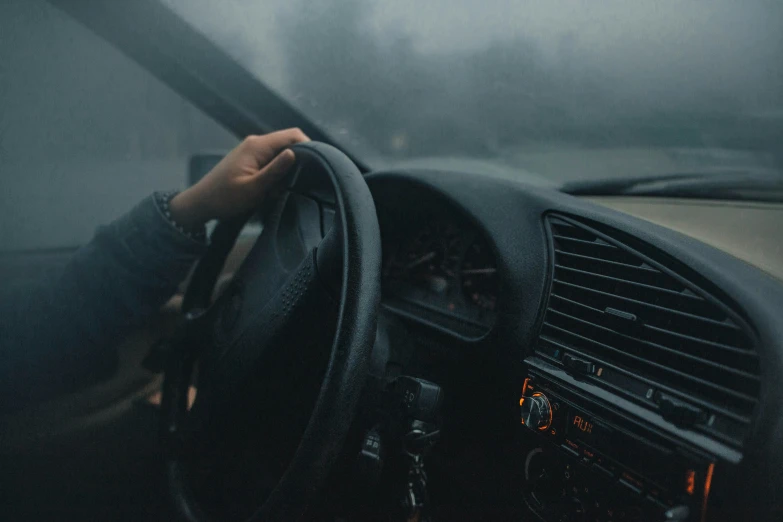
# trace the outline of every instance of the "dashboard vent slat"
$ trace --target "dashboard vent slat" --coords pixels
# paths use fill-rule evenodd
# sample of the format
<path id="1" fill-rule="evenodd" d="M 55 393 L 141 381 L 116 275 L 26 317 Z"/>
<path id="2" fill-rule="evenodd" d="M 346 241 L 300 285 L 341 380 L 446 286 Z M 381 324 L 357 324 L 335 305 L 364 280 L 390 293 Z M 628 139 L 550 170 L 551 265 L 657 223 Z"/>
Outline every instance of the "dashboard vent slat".
<path id="1" fill-rule="evenodd" d="M 613 284 L 614 291 L 619 294 L 639 299 L 646 297 L 656 304 L 661 305 L 667 305 L 673 309 L 680 308 L 687 312 L 704 313 L 706 317 L 716 315 L 705 303 L 703 299 L 693 294 L 658 287 L 635 281 L 622 278 L 594 273 L 556 264 L 555 267 L 561 271 L 563 280 L 569 280 L 578 281 L 583 284 L 589 280 L 598 278 L 606 280 L 603 284 Z"/>
<path id="2" fill-rule="evenodd" d="M 648 282 L 648 284 L 655 285 L 665 288 L 670 281 L 663 274 L 645 264 L 637 266 L 570 252 L 563 250 L 556 250 L 555 252 L 559 259 L 559 266 L 573 267 L 580 266 L 584 270 L 599 274 L 610 269 L 619 276 L 622 275 L 630 279 L 637 278 Z"/>
<path id="3" fill-rule="evenodd" d="M 564 313 L 554 308 L 550 307 L 552 313 L 568 323 L 582 323 L 576 328 L 583 328 L 590 333 L 590 340 L 598 339 L 607 346 L 617 349 L 627 354 L 637 354 L 644 360 L 655 361 L 659 360 L 674 369 L 681 369 L 686 372 L 695 364 L 705 365 L 705 370 L 717 380 L 735 377 L 745 379 L 754 385 L 760 380 L 758 375 L 740 370 L 728 365 L 718 363 L 705 358 L 692 355 L 686 352 L 673 349 L 639 338 L 614 331 L 610 328 Z"/>
<path id="4" fill-rule="evenodd" d="M 726 362 L 732 368 L 746 369 L 748 374 L 758 378 L 753 369 L 758 367 L 757 355 L 753 352 L 697 338 L 675 333 L 646 324 L 641 326 L 649 332 L 639 340 L 654 345 L 671 346 L 684 353 L 708 360 L 720 351 L 720 358 Z M 574 317 L 583 317 L 598 325 L 603 323 L 602 317 L 605 312 L 563 297 L 553 293 L 550 299 L 550 310 L 557 311 L 564 309 L 570 311 Z"/>
<path id="5" fill-rule="evenodd" d="M 582 302 L 609 303 L 603 308 L 614 307 L 631 311 L 639 315 L 639 311 L 650 319 L 651 324 L 661 324 L 664 328 L 669 327 L 674 331 L 686 333 L 693 330 L 694 326 L 690 321 L 699 321 L 708 326 L 723 330 L 704 333 L 705 338 L 719 342 L 726 340 L 725 336 L 739 331 L 735 324 L 722 322 L 642 301 L 637 300 L 603 291 L 596 290 L 592 288 L 555 279 L 554 288 L 565 293 L 566 295 L 573 294 L 575 300 Z M 585 292 L 592 295 L 583 296 Z M 647 310 L 645 314 L 645 307 L 653 311 Z"/>
<path id="6" fill-rule="evenodd" d="M 623 368 L 610 363 L 602 362 L 607 368 L 611 368 L 619 373 L 634 377 L 647 384 L 659 387 L 663 391 L 678 396 L 691 402 L 697 405 L 708 409 L 712 408 L 716 412 L 742 424 L 749 424 L 751 419 L 747 416 L 738 414 L 712 402 L 704 401 L 695 396 L 684 394 L 680 391 L 638 375 Z M 575 355 L 582 357 L 588 357 L 588 354 L 572 347 L 557 342 L 542 335 L 539 340 L 540 344 L 551 346 L 556 349 L 572 351 Z"/>
<path id="7" fill-rule="evenodd" d="M 599 227 L 595 229 L 569 219 L 551 216 L 547 219 L 552 243 L 552 281 L 548 304 L 539 339 L 539 352 L 559 361 L 567 351 L 594 360 L 597 368 L 604 365 L 699 405 L 712 414 L 722 414 L 746 426 L 758 401 L 760 385 L 759 359 L 744 323 L 727 307 L 672 268 L 672 261 L 660 262 L 655 254 L 642 254 L 618 238 L 619 234 Z M 643 252 L 655 252 L 652 248 L 641 245 Z"/>
<path id="8" fill-rule="evenodd" d="M 610 358 L 617 355 L 625 366 L 635 366 L 649 375 L 651 374 L 664 382 L 671 382 L 679 389 L 685 386 L 699 391 L 702 395 L 706 393 L 719 392 L 724 395 L 724 403 L 736 405 L 741 408 L 757 404 L 757 399 L 728 387 L 724 387 L 707 380 L 696 377 L 691 374 L 675 369 L 666 364 L 662 364 L 646 357 L 642 357 L 594 340 L 589 337 L 573 333 L 571 329 L 564 328 L 545 322 L 544 326 L 563 334 L 574 345 L 583 348 L 583 351 L 590 351 L 603 353 Z"/>

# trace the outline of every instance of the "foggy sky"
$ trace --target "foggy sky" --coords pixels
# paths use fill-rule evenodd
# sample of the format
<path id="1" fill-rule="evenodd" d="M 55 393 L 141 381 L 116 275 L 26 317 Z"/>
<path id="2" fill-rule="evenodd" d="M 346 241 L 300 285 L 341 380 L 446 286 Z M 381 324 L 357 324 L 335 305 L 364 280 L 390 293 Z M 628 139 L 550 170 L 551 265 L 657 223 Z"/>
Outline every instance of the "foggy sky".
<path id="1" fill-rule="evenodd" d="M 783 108 L 783 2 L 772 0 L 653 1 L 593 0 L 528 1 L 498 0 L 365 0 L 363 27 L 374 41 L 389 44 L 400 38 L 407 38 L 421 55 L 449 55 L 486 48 L 496 43 L 523 39 L 533 44 L 551 64 L 570 52 L 568 59 L 602 77 L 618 97 L 645 98 L 663 105 L 704 91 L 737 99 L 750 111 L 769 111 Z M 264 1 L 230 0 L 216 4 L 208 0 L 164 0 L 168 4 L 280 92 L 291 89 L 285 70 L 285 56 L 280 46 L 296 45 L 296 36 L 285 33 L 284 19 L 291 17 L 317 17 L 312 23 L 324 24 L 332 32 L 341 31 L 346 21 L 329 15 L 342 12 L 334 7 L 346 2 L 316 2 L 330 8 L 312 9 L 313 2 L 281 0 Z"/>
<path id="2" fill-rule="evenodd" d="M 131 60 L 50 4 L 32 0 L 4 1 L 0 7 L 0 206 L 4 213 L 0 223 L 0 252 L 31 249 L 72 247 L 88 241 L 97 227 L 123 214 L 155 190 L 182 189 L 185 185 L 189 155 L 212 150 L 230 150 L 238 140 Z"/>
<path id="3" fill-rule="evenodd" d="M 373 168 L 410 162 L 448 159 L 447 167 L 515 176 L 531 173 L 552 181 L 670 173 L 694 165 L 783 167 L 783 3 L 778 0 L 646 1 L 604 1 L 414 0 L 163 0 Z M 121 53 L 44 1 L 16 0 L 4 3 L 0 29 L 0 155 L 4 169 L 0 189 L 0 204 L 7 214 L 0 227 L 3 249 L 73 246 L 87 240 L 96 226 L 121 214 L 152 190 L 182 187 L 190 154 L 231 148 L 237 140 Z"/>

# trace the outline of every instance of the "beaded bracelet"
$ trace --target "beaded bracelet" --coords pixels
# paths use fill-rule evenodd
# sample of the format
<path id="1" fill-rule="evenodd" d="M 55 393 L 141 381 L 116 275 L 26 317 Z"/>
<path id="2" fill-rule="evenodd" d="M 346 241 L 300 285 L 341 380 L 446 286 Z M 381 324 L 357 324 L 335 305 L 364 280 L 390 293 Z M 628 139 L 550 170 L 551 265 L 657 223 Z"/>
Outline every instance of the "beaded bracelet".
<path id="1" fill-rule="evenodd" d="M 176 228 L 183 235 L 195 241 L 205 241 L 206 237 L 205 227 L 203 225 L 195 229 L 188 229 L 181 225 L 172 217 L 170 209 L 170 201 L 180 192 L 175 190 L 176 191 L 160 192 L 155 192 L 155 201 L 158 207 L 170 224 Z"/>

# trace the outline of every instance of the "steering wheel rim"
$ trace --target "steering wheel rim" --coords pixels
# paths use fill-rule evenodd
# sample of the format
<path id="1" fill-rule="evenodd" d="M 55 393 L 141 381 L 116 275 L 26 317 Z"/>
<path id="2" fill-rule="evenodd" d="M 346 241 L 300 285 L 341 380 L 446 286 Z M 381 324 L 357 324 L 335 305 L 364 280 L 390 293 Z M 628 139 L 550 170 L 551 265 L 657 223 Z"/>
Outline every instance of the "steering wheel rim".
<path id="1" fill-rule="evenodd" d="M 336 213 L 332 230 L 311 257 L 316 279 L 330 278 L 329 271 L 340 277 L 337 325 L 325 374 L 309 421 L 293 457 L 279 482 L 270 495 L 248 520 L 252 521 L 283 520 L 298 520 L 323 484 L 342 448 L 359 401 L 375 336 L 377 312 L 380 300 L 381 251 L 379 228 L 373 199 L 363 177 L 356 166 L 340 150 L 323 143 L 310 142 L 293 146 L 299 164 L 318 169 L 328 176 L 334 189 Z M 196 357 L 190 345 L 193 339 L 189 334 L 197 329 L 186 326 L 202 319 L 207 308 L 204 298 L 215 285 L 218 273 L 245 220 L 219 225 L 213 234 L 213 243 L 197 267 L 186 294 L 183 310 L 187 319 L 186 324 L 174 340 L 164 382 L 162 408 L 162 434 L 166 456 L 166 469 L 170 492 L 178 512 L 186 521 L 204 522 L 210 519 L 189 487 L 180 449 L 183 421 L 187 416 L 187 390 Z M 337 288 L 333 281 L 320 280 L 320 289 Z"/>

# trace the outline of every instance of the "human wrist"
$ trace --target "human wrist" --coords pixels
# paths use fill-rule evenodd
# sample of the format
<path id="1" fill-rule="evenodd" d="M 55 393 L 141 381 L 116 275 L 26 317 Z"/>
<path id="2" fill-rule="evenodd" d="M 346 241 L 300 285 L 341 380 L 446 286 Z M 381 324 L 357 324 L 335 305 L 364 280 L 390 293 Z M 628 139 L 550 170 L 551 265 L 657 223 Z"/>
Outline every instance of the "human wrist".
<path id="1" fill-rule="evenodd" d="M 201 221 L 191 204 L 191 200 L 188 196 L 178 199 L 177 204 L 171 205 L 175 198 L 181 194 L 177 191 L 171 191 L 169 192 L 155 192 L 154 197 L 155 203 L 159 211 L 167 222 L 183 236 L 191 240 L 202 243 L 206 240 L 206 229 L 205 225 L 206 221 Z"/>
<path id="2" fill-rule="evenodd" d="M 199 203 L 200 199 L 194 191 L 194 186 L 175 195 L 169 202 L 169 210 L 171 214 L 171 218 L 177 223 L 188 229 L 196 229 L 205 225 L 210 219 L 208 210 L 203 205 Z"/>

